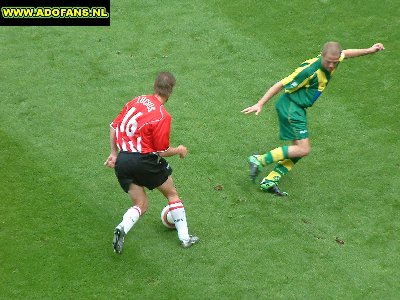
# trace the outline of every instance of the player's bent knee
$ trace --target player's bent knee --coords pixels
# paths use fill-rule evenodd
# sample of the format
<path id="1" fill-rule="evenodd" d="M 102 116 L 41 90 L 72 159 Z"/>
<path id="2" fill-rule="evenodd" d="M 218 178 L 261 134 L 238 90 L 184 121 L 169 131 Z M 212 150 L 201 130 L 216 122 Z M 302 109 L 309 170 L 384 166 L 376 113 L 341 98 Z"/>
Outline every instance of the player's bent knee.
<path id="1" fill-rule="evenodd" d="M 300 156 L 303 157 L 308 156 L 311 152 L 311 147 L 302 147 L 300 151 Z"/>

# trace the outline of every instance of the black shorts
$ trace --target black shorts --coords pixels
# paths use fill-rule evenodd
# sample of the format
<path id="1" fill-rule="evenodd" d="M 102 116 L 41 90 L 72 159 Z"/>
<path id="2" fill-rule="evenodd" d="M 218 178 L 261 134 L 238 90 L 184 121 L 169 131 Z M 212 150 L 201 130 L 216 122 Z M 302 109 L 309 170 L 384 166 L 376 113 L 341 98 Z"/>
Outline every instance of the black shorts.
<path id="1" fill-rule="evenodd" d="M 172 169 L 166 160 L 158 155 L 152 153 L 148 154 L 144 154 L 121 151 L 118 155 L 115 166 L 115 173 L 122 188 L 125 192 L 128 192 L 130 184 L 133 183 L 137 185 L 146 187 L 151 190 L 163 184 L 168 178 L 168 176 L 172 174 Z"/>

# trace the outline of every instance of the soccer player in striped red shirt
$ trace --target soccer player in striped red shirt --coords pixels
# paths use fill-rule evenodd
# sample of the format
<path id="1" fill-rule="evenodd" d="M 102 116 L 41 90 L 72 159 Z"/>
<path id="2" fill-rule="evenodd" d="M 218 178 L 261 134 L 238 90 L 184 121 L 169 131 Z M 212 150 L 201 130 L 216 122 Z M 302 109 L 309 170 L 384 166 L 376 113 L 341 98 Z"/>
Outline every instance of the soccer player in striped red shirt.
<path id="1" fill-rule="evenodd" d="M 187 248 L 199 241 L 198 237 L 189 235 L 186 217 L 185 209 L 173 183 L 171 167 L 164 158 L 175 155 L 185 158 L 188 152 L 186 146 L 170 147 L 170 140 L 171 117 L 164 106 L 171 94 L 176 81 L 173 75 L 167 72 L 163 72 L 157 75 L 154 85 L 155 94 L 136 97 L 125 105 L 119 114 L 110 125 L 110 142 L 111 152 L 105 163 L 109 168 L 114 168 L 118 180 L 124 191 L 130 195 L 133 204 L 123 216 L 122 222 L 115 228 L 113 246 L 115 253 L 122 254 L 125 236 L 136 223 L 141 215 L 145 213 L 148 207 L 148 199 L 144 188 L 152 189 L 157 188 L 168 200 L 170 212 L 175 224 L 182 247 Z"/>

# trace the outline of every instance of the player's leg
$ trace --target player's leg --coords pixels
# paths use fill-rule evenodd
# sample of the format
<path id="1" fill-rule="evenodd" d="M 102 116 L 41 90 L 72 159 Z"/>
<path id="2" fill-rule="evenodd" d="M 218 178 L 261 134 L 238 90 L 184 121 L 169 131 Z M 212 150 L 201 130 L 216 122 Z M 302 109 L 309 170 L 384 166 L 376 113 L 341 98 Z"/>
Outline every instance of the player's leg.
<path id="1" fill-rule="evenodd" d="M 271 150 L 264 154 L 257 155 L 253 155 L 247 158 L 250 166 L 250 177 L 254 182 L 259 172 L 267 165 L 273 162 L 277 162 L 289 158 L 289 146 L 282 146 Z M 290 112 L 293 108 L 292 101 L 283 94 L 278 100 L 276 104 L 276 109 L 278 116 L 280 132 L 280 138 L 283 140 L 289 140 L 291 141 L 297 139 L 291 123 L 291 116 Z"/>
<path id="2" fill-rule="evenodd" d="M 284 96 L 279 99 L 276 105 L 276 109 L 278 114 L 280 133 L 280 138 L 283 140 L 291 140 L 293 145 L 287 146 L 282 151 L 283 155 L 279 155 L 272 153 L 275 151 L 277 152 L 279 148 L 275 149 L 264 155 L 265 156 L 264 163 L 269 163 L 273 161 L 278 162 L 274 169 L 264 178 L 260 184 L 260 188 L 265 191 L 271 192 L 278 195 L 288 195 L 285 193 L 281 192 L 277 186 L 277 183 L 283 175 L 287 174 L 301 158 L 309 154 L 311 150 L 311 146 L 308 134 L 306 113 L 305 109 L 292 102 Z M 264 161 L 261 159 L 260 164 Z"/>
<path id="3" fill-rule="evenodd" d="M 132 200 L 133 206 L 128 209 L 123 216 L 122 220 L 119 225 L 115 228 L 114 235 L 113 245 L 115 253 L 121 254 L 122 252 L 125 236 L 129 232 L 139 219 L 141 215 L 145 213 L 148 207 L 148 199 L 143 187 L 132 183 L 130 184 L 128 193 Z"/>
<path id="4" fill-rule="evenodd" d="M 264 154 L 258 155 L 253 155 L 249 157 L 249 162 L 250 162 L 261 165 L 261 166 L 265 166 L 273 162 L 277 162 L 287 158 L 289 157 L 289 146 L 282 146 L 271 150 Z"/>
<path id="5" fill-rule="evenodd" d="M 311 146 L 307 126 L 306 111 L 290 101 L 288 102 L 284 99 L 279 101 L 277 105 L 277 109 L 280 131 L 280 138 L 283 140 L 291 140 L 293 145 L 279 147 L 257 157 L 259 162 L 264 166 L 273 162 L 278 162 L 290 158 L 294 158 L 303 157 L 309 154 L 311 150 Z"/>
<path id="6" fill-rule="evenodd" d="M 140 179 L 141 177 L 146 165 L 142 163 L 142 156 L 137 153 L 120 152 L 118 155 L 115 167 L 116 176 L 123 190 L 128 193 L 132 201 L 132 206 L 125 213 L 119 225 L 115 228 L 114 233 L 113 245 L 115 253 L 121 253 L 125 236 L 132 228 L 138 220 L 141 215 L 144 214 L 148 206 L 148 200 L 144 188 L 144 184 L 138 181 L 138 174 Z"/>
<path id="7" fill-rule="evenodd" d="M 122 222 L 118 225 L 124 228 L 125 233 L 128 233 L 138 220 L 140 216 L 144 214 L 147 210 L 148 206 L 148 200 L 147 196 L 143 187 L 132 183 L 130 186 L 128 193 L 132 200 L 133 206 L 129 208 L 125 214 L 124 214 Z"/>
<path id="8" fill-rule="evenodd" d="M 278 182 L 281 178 L 281 177 L 285 175 L 292 170 L 295 164 L 303 157 L 309 154 L 311 150 L 310 142 L 308 138 L 305 139 L 293 141 L 293 145 L 288 147 L 288 158 L 283 160 L 279 161 L 272 171 L 263 179 L 266 180 Z"/>
<path id="9" fill-rule="evenodd" d="M 276 166 L 274 168 L 266 177 L 264 177 L 260 184 L 260 188 L 261 190 L 271 192 L 278 195 L 284 195 L 288 193 L 281 192 L 279 188 L 275 188 L 273 187 L 277 187 L 279 180 L 285 175 L 292 170 L 294 166 L 301 158 L 289 158 L 282 161 L 278 162 Z"/>
<path id="10" fill-rule="evenodd" d="M 285 175 L 292 170 L 295 164 L 303 157 L 309 154 L 311 150 L 311 146 L 310 143 L 309 138 L 298 140 L 294 140 L 292 145 L 288 147 L 288 158 L 278 162 L 278 163 L 270 173 L 262 180 L 260 184 L 260 188 L 265 191 L 271 191 L 277 194 L 281 194 L 273 187 L 277 185 L 281 177 Z"/>
<path id="11" fill-rule="evenodd" d="M 301 158 L 308 155 L 311 151 L 311 145 L 309 137 L 293 141 L 292 145 L 288 147 L 288 157 L 293 158 Z"/>
<path id="12" fill-rule="evenodd" d="M 274 168 L 263 180 L 267 180 L 272 181 L 278 183 L 281 178 L 293 169 L 294 165 L 301 159 L 300 157 L 296 157 L 294 158 L 289 158 L 278 162 Z"/>
<path id="13" fill-rule="evenodd" d="M 175 226 L 178 233 L 178 237 L 181 242 L 182 247 L 187 248 L 193 244 L 198 242 L 200 238 L 193 236 L 189 235 L 187 222 L 186 217 L 185 209 L 183 204 L 180 198 L 174 185 L 172 177 L 168 175 L 168 179 L 161 185 L 157 187 L 163 195 L 167 198 L 171 214 L 174 220 Z"/>
<path id="14" fill-rule="evenodd" d="M 273 162 L 279 162 L 284 161 L 290 158 L 300 158 L 305 156 L 309 154 L 311 150 L 311 146 L 308 138 L 298 140 L 294 140 L 292 146 L 282 146 L 274 149 L 264 154 L 258 155 L 253 155 L 248 158 L 249 162 L 251 166 L 251 175 L 253 174 L 256 176 L 259 171 L 260 171 L 262 166 L 265 166 Z M 287 163 L 290 164 L 290 162 Z"/>

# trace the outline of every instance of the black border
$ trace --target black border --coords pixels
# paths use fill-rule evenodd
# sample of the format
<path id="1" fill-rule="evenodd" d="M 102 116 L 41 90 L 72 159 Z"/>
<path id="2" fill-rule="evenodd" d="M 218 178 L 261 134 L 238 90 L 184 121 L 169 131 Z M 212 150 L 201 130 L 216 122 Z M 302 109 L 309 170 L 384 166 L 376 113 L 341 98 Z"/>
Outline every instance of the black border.
<path id="1" fill-rule="evenodd" d="M 105 7 L 108 14 L 108 18 L 11 18 L 4 18 L 0 12 L 0 26 L 110 26 L 110 20 L 111 16 L 110 9 L 110 0 L 46 0 L 0 0 L 0 9 L 3 7 L 87 7 L 91 8 L 96 7 Z"/>

